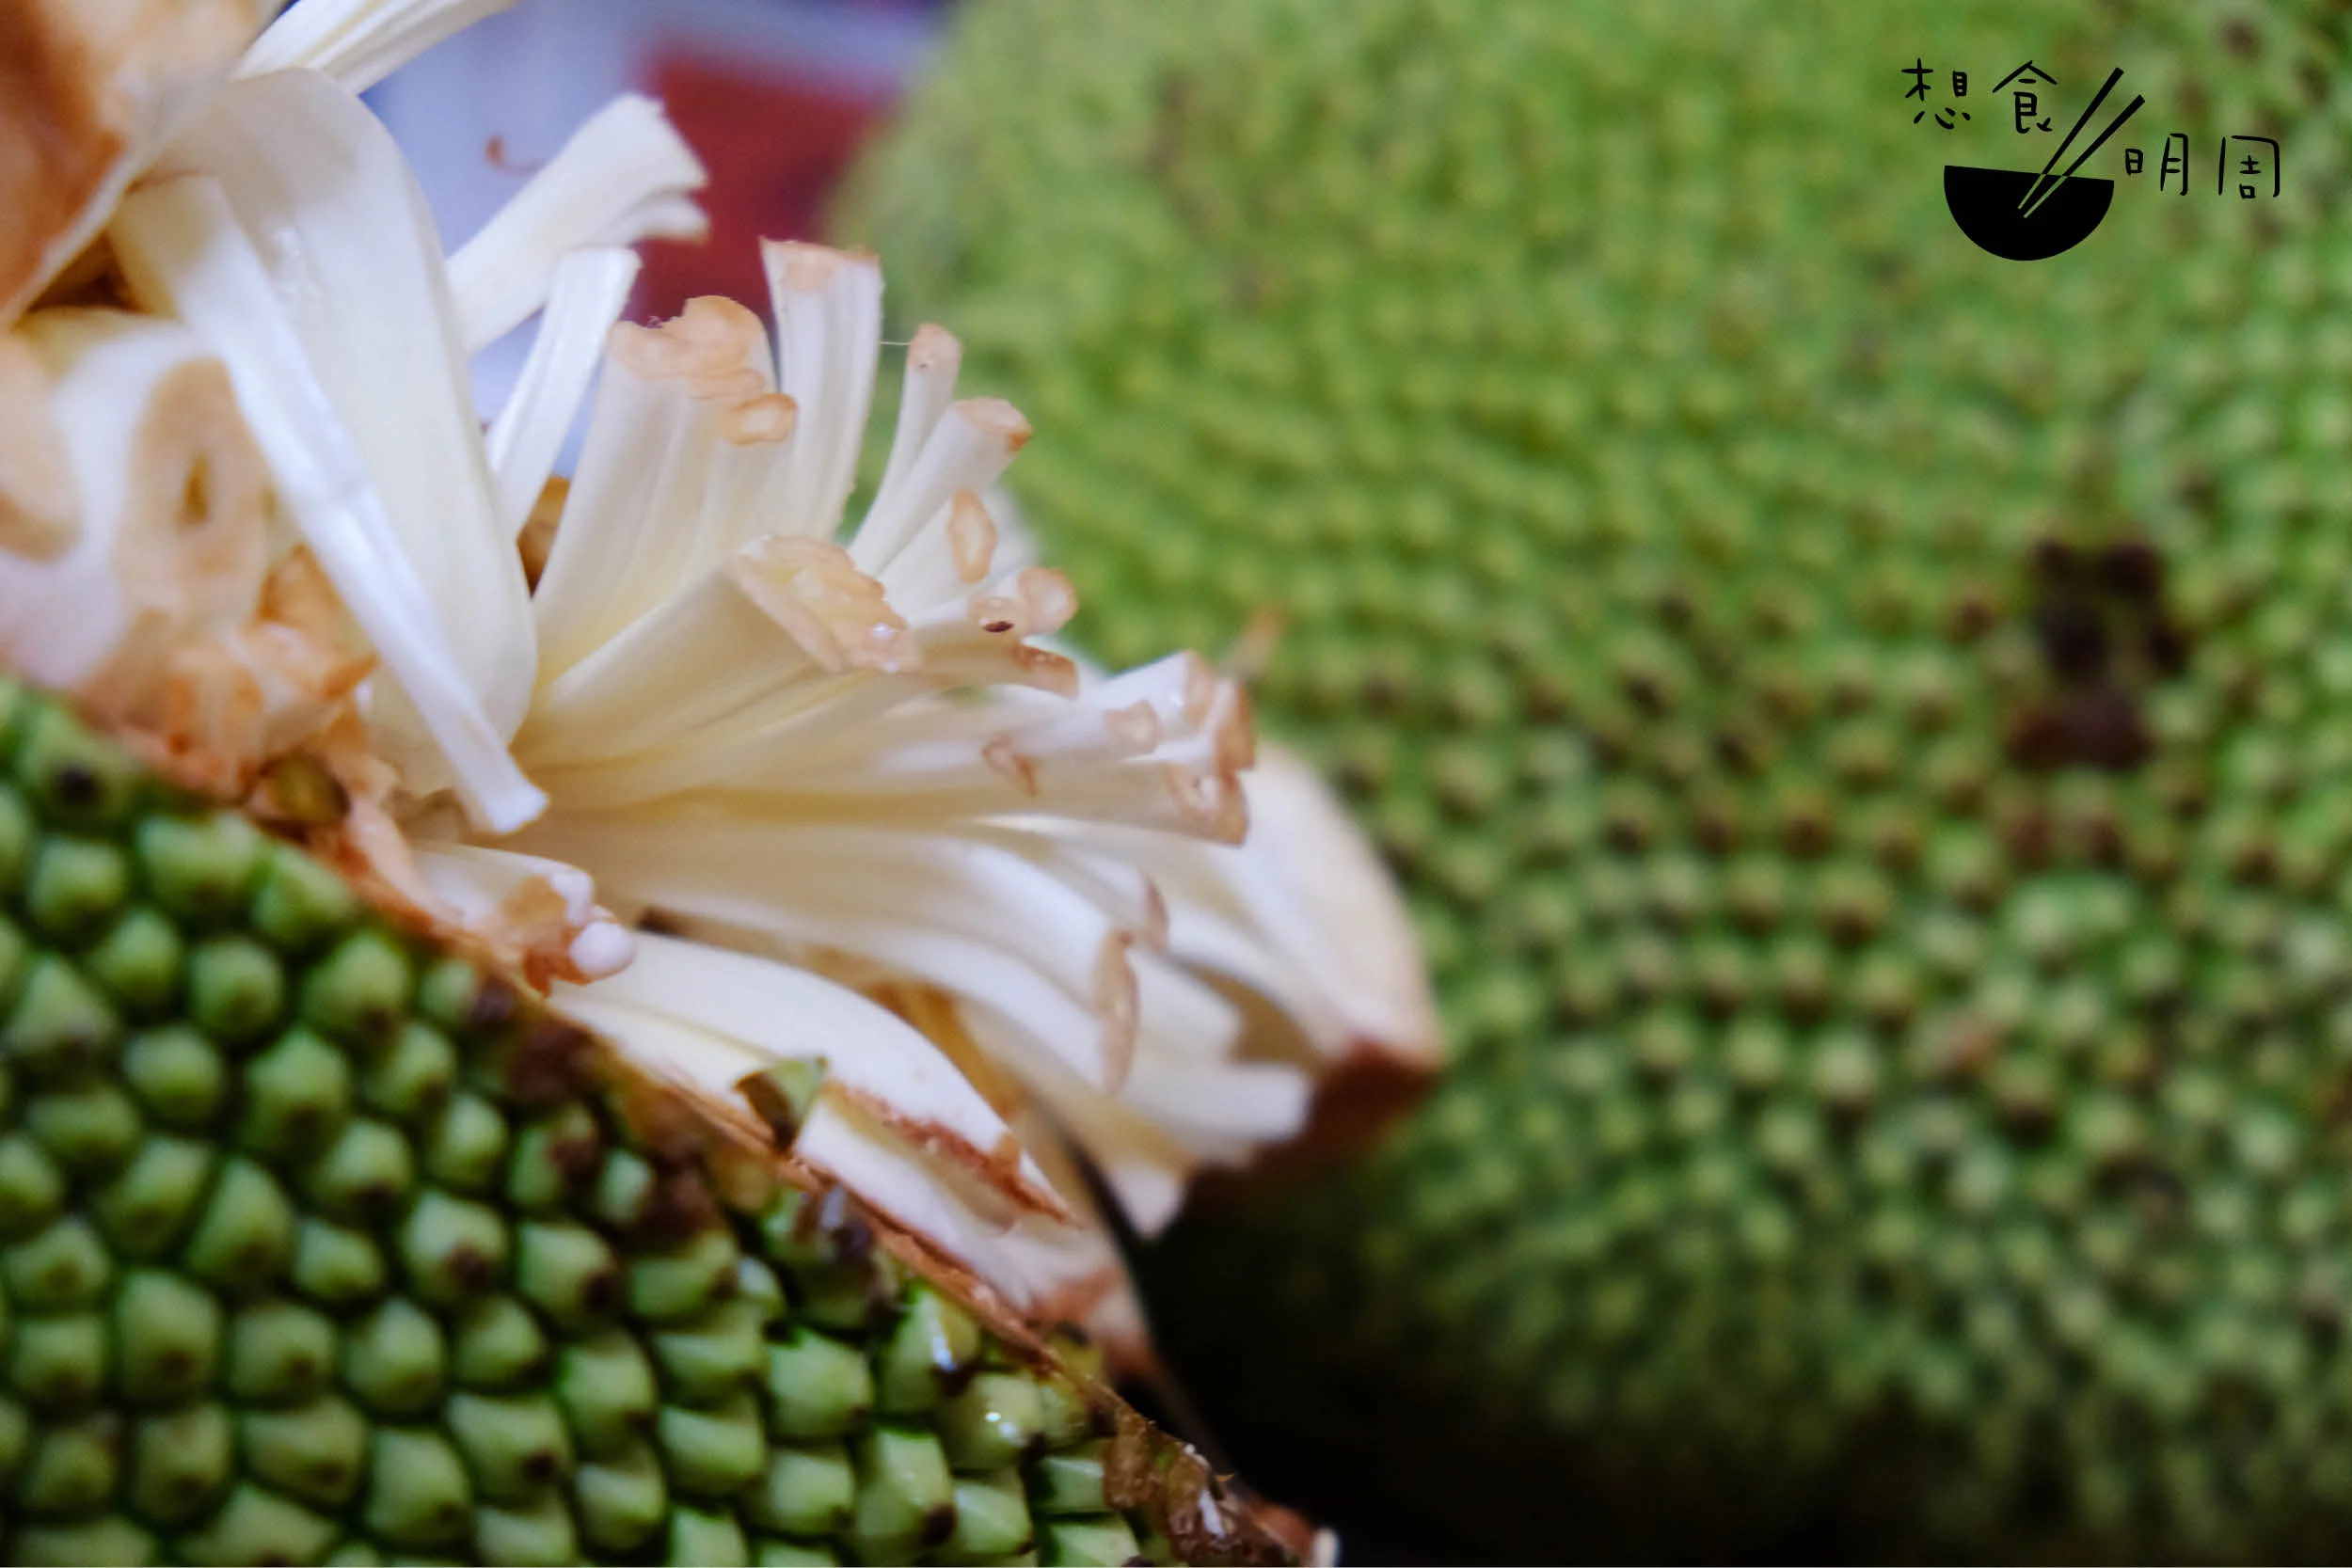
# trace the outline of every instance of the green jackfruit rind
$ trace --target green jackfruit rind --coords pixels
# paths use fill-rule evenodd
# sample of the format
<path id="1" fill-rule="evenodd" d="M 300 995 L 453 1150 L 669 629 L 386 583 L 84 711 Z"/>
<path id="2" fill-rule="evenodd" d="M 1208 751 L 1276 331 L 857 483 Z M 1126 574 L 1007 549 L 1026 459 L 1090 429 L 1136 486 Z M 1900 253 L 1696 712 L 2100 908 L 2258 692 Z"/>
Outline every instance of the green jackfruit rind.
<path id="1" fill-rule="evenodd" d="M 19 960 L 0 1003 L 0 1142 L 17 1152 L 0 1167 L 0 1560 L 251 1562 L 447 1558 L 483 1562 L 910 1560 L 959 1540 L 1033 1551 L 1049 1527 L 1025 1523 L 1025 1491 L 1049 1488 L 1057 1456 L 1109 1440 L 1124 1466 L 1081 1518 L 1083 1541 L 1174 1540 L 1154 1560 L 1277 1560 L 1281 1549 L 1247 1521 L 1216 1527 L 1187 1489 L 1211 1482 L 1200 1460 L 1156 1434 L 1093 1381 L 1076 1341 L 1014 1348 L 902 1263 L 845 1192 L 799 1185 L 763 1151 L 729 1150 L 690 1109 L 509 983 L 366 911 L 321 864 L 151 778 L 58 705 L 0 682 L 0 820 L 20 820 L 18 866 L 66 865 L 48 879 L 0 877 L 0 925 Z M 827 1295 L 823 1340 L 864 1375 L 804 1387 L 788 1347 L 805 1337 L 812 1279 Z M 836 1391 L 881 1382 L 901 1397 L 884 1433 L 870 1402 L 843 1405 Z M 826 1411 L 832 1441 L 812 1450 L 803 1432 L 810 1408 Z M 68 877 L 102 879 L 104 900 L 69 896 Z M 961 1487 L 988 1515 L 959 1534 Z M 1027 1415 L 1050 1408 L 1083 1412 L 1050 1431 Z M 984 1440 L 1018 1422 L 1018 1452 Z M 143 1028 L 128 1037 L 117 1006 L 135 1006 Z"/>
<path id="2" fill-rule="evenodd" d="M 1231 1386 L 1268 1452 L 1336 1448 L 1349 1495 L 1518 1555 L 1648 1547 L 1680 1557 L 1791 1540 L 1873 1554 L 2340 1557 L 2352 1549 L 2352 1352 L 2344 1349 L 2352 1154 L 2352 236 L 2345 14 L 2320 4 L 1617 5 L 1589 0 L 1212 0 L 1174 7 L 977 0 L 834 226 L 891 258 L 895 328 L 935 317 L 1041 430 L 1010 486 L 1086 608 L 1073 628 L 1114 664 L 1181 643 L 1218 649 L 1266 606 L 1286 630 L 1257 691 L 1261 720 L 1327 767 L 1407 882 L 1458 1065 L 1422 1114 L 1363 1166 L 1250 1212 L 1189 1219 L 1152 1272 L 1172 1358 Z M 2038 166 L 2112 66 L 2146 105 L 2090 173 L 2147 158 L 2077 251 L 2023 265 L 1975 250 L 1944 212 L 1942 163 Z M 2278 138 L 2282 196 L 2215 194 L 2218 135 Z M 2001 75 L 2032 58 L 2057 134 L 2018 135 Z M 1948 134 L 1902 97 L 1915 61 L 1963 120 Z M 2154 188 L 2173 131 L 2188 136 L 2187 195 Z"/>

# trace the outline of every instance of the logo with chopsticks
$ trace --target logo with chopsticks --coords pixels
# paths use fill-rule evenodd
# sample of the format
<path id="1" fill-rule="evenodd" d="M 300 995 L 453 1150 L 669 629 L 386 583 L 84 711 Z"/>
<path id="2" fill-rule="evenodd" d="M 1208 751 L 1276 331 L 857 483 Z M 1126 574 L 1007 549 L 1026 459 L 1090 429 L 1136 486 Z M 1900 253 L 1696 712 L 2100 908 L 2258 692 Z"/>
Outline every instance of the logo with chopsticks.
<path id="1" fill-rule="evenodd" d="M 2090 236 L 2105 218 L 2114 196 L 2114 180 L 2082 175 L 2078 171 L 2146 102 L 2137 95 L 2060 170 L 2059 165 L 2123 75 L 2117 67 L 2039 171 L 1947 164 L 1943 182 L 1947 206 L 1961 231 L 1986 252 L 2011 261 L 2039 261 L 2065 253 Z"/>

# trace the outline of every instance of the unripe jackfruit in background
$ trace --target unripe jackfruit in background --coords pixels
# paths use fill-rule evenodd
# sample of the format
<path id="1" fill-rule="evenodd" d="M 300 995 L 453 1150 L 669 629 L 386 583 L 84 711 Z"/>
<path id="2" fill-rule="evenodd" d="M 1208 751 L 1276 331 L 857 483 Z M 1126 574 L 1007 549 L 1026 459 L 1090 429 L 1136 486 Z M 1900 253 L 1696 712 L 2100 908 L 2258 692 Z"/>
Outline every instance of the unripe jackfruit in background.
<path id="1" fill-rule="evenodd" d="M 2346 13 L 2316 4 L 1624 5 L 1555 0 L 1200 0 L 1177 7 L 977 0 L 836 230 L 889 248 L 905 321 L 951 309 L 972 360 L 1057 433 L 1025 459 L 1017 493 L 1087 601 L 1106 657 L 1229 641 L 1267 606 L 1287 628 L 1259 688 L 1263 717 L 1331 770 L 1412 887 L 1458 1065 L 1410 1128 L 1359 1168 L 1184 1227 L 1157 1267 L 1162 1331 L 1246 1457 L 1322 1446 L 1346 1473 L 1304 1498 L 1417 1528 L 1440 1554 L 1642 1549 L 2261 1557 L 2352 1551 L 2352 237 Z M 2119 176 L 2113 212 L 2078 250 L 2026 265 L 1977 251 L 1943 211 L 1943 162 L 2037 167 L 2112 66 L 2149 103 L 2087 173 Z M 2220 136 L 2279 140 L 2283 194 L 2214 192 Z M 2017 133 L 2001 75 L 2030 57 L 2057 134 Z M 1903 96 L 1914 63 L 1967 119 L 1947 134 Z M 2188 192 L 2154 188 L 2169 132 L 2187 136 Z"/>
<path id="2" fill-rule="evenodd" d="M 23 1562 L 749 1563 L 1220 1560 L 1276 1549 L 1230 1508 L 1200 1460 L 1164 1441 L 1091 1380 L 1073 1345 L 1001 1338 L 958 1302 L 955 1275 L 893 1241 L 839 1188 L 804 1188 L 503 979 L 372 912 L 332 870 L 227 812 L 164 786 L 54 704 L 0 678 L 0 1558 Z M 763 1098 L 781 1134 L 815 1088 L 805 1063 L 785 1068 Z"/>

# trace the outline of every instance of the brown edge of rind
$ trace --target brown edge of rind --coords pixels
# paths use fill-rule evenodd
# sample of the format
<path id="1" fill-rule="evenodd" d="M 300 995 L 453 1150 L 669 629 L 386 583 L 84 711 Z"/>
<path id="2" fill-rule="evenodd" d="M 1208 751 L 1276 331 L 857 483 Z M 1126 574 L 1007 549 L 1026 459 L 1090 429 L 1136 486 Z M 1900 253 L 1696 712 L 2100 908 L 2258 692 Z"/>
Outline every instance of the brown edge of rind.
<path id="1" fill-rule="evenodd" d="M 719 1199 L 739 1212 L 760 1207 L 777 1180 L 812 1196 L 839 1195 L 883 1252 L 972 1314 L 1010 1353 L 1039 1371 L 1074 1381 L 1107 1433 L 1104 1472 L 1105 1498 L 1120 1512 L 1141 1513 L 1187 1562 L 1280 1563 L 1304 1559 L 1311 1548 L 1294 1514 L 1261 1508 L 1211 1469 L 1196 1449 L 1154 1426 L 1098 1379 L 1065 1363 L 1041 1329 L 970 1269 L 914 1233 L 904 1230 L 793 1156 L 755 1116 L 701 1094 L 661 1082 L 598 1039 L 599 1086 L 622 1107 L 624 1119 L 656 1149 L 658 1166 L 670 1159 L 707 1168 Z M 681 1146 L 692 1134 L 703 1141 L 691 1154 Z"/>

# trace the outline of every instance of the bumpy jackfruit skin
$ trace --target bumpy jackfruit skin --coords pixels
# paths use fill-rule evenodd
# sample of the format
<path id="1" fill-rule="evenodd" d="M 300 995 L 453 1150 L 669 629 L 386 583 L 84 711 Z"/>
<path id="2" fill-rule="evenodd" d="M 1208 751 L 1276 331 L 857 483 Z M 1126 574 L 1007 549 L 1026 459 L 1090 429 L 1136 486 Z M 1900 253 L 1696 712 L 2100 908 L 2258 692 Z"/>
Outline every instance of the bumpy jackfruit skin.
<path id="1" fill-rule="evenodd" d="M 507 982 L 372 911 L 329 867 L 147 774 L 58 705 L 0 680 L 0 1558 L 49 1563 L 1104 1562 L 1262 1558 L 1274 1547 L 1229 1507 L 1209 1473 L 1094 1384 L 1080 1349 L 1010 1345 L 877 1240 L 877 1227 L 842 1191 L 761 1179 L 769 1167 Z"/>
<path id="2" fill-rule="evenodd" d="M 975 364 L 1057 434 L 1026 453 L 1016 489 L 1114 663 L 1168 643 L 1216 646 L 1271 606 L 1287 630 L 1257 690 L 1267 725 L 1327 765 L 1409 885 L 1457 1060 L 1423 1114 L 1370 1162 L 1247 1212 L 1191 1218 L 1155 1267 L 1163 1337 L 1180 1369 L 1238 1385 L 1225 1424 L 1339 1448 L 1354 1470 L 1326 1504 L 1428 1528 L 1426 1549 L 1739 1551 L 2261 1557 L 2352 1552 L 2352 220 L 2344 202 L 2352 88 L 2343 9 L 2312 4 L 1620 5 L 1590 0 L 1204 0 L 1170 7 L 978 0 L 835 227 L 893 255 L 900 321 L 954 320 Z M 1975 250 L 1943 211 L 1943 162 L 2037 168 L 2113 65 L 2127 74 L 2077 149 L 2137 92 L 2149 103 L 2087 172 L 2120 177 L 2105 226 L 2072 254 L 2020 265 Z M 2214 194 L 2220 134 L 2279 139 L 2283 194 Z M 1999 78 L 2030 56 L 2056 132 L 2019 136 Z M 2155 190 L 2165 135 L 2188 135 L 2189 194 Z M 1913 123 L 1912 64 L 1967 121 Z"/>

